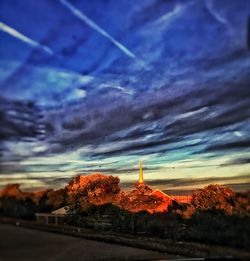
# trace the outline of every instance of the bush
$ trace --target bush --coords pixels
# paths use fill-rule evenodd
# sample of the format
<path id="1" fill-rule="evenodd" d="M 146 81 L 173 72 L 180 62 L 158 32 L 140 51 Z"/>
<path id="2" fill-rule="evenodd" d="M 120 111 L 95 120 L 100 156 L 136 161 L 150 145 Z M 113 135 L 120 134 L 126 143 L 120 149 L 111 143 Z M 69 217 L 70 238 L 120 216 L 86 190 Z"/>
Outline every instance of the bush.
<path id="1" fill-rule="evenodd" d="M 183 240 L 190 240 L 199 242 L 204 243 L 220 245 L 235 247 L 244 248 L 248 249 L 250 242 L 250 237 L 249 239 L 250 231 L 249 225 L 250 221 L 250 217 L 241 217 L 230 215 L 226 215 L 223 211 L 214 213 L 213 211 L 202 211 L 204 212 L 199 212 L 193 215 L 191 219 L 187 220 L 186 223 L 187 224 L 185 233 L 183 235 Z"/>

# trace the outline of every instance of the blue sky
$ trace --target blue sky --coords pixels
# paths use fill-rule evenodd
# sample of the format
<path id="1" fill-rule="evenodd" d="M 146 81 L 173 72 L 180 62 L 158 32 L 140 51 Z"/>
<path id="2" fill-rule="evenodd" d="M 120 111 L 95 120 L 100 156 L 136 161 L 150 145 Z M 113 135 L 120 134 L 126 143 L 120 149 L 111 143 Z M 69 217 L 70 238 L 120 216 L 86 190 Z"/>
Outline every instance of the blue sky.
<path id="1" fill-rule="evenodd" d="M 23 188 L 32 189 L 62 186 L 77 173 L 85 175 L 96 171 L 119 176 L 125 188 L 138 179 L 138 161 L 143 160 L 145 178 L 148 184 L 172 192 L 186 191 L 212 183 L 227 184 L 238 190 L 249 189 L 250 179 L 250 52 L 248 42 L 248 22 L 250 15 L 250 4 L 248 0 L 227 1 L 174 0 L 168 1 L 156 0 L 130 1 L 100 0 L 90 1 L 70 0 L 43 1 L 21 0 L 1 0 L 0 5 L 0 141 L 0 186 L 10 183 L 20 183 Z"/>

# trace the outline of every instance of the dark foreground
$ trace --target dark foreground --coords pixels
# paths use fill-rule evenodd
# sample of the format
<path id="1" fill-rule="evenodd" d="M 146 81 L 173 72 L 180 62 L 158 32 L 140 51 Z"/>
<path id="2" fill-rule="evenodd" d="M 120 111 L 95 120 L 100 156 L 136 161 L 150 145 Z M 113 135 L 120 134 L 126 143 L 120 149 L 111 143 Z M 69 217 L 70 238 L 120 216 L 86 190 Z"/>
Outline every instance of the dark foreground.
<path id="1" fill-rule="evenodd" d="M 0 233 L 1 237 L 0 242 L 0 261 L 11 260 L 85 260 L 153 260 L 178 258 L 177 256 L 159 253 L 155 251 L 146 250 L 106 243 L 79 238 L 58 234 L 35 230 L 28 229 L 4 224 L 0 224 Z"/>

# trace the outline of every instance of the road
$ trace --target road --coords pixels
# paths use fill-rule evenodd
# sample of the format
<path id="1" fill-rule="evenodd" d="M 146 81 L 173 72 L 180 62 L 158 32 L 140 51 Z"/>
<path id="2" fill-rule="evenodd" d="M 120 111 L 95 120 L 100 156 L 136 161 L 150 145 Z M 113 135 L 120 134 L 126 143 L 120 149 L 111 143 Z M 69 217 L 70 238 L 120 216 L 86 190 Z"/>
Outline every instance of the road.
<path id="1" fill-rule="evenodd" d="M 0 224 L 0 261 L 19 260 L 31 261 L 47 260 L 51 261 L 60 260 L 60 261 L 67 260 L 72 260 L 76 261 L 79 260 L 88 261 L 101 260 L 105 261 L 130 260 L 168 260 L 174 258 L 178 258 L 177 256 L 169 255 L 151 251 L 124 246 L 94 241 L 65 235 L 23 228 L 4 224 Z"/>

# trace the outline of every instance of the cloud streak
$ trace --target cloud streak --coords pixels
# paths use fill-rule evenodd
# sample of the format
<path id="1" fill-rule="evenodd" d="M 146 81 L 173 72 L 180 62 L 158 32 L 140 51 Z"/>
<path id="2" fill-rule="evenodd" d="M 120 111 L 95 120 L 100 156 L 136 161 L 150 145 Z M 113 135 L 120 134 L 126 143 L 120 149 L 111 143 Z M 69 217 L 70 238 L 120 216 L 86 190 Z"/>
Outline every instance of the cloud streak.
<path id="1" fill-rule="evenodd" d="M 137 59 L 136 55 L 133 53 L 126 47 L 121 43 L 118 41 L 102 28 L 98 25 L 81 11 L 65 0 L 59 0 L 61 4 L 65 6 L 67 8 L 78 18 L 84 22 L 93 29 L 102 35 L 110 41 L 125 54 L 129 57 L 133 59 Z"/>
<path id="2" fill-rule="evenodd" d="M 50 55 L 54 55 L 54 53 L 50 48 L 35 41 L 28 37 L 2 22 L 0 22 L 0 30 L 1 30 L 6 33 L 22 41 L 23 42 L 27 43 L 29 46 L 41 49 L 42 50 L 48 54 Z"/>
<path id="3" fill-rule="evenodd" d="M 228 23 L 226 19 L 221 16 L 214 8 L 213 5 L 213 1 L 211 0 L 206 0 L 205 3 L 205 5 L 208 11 L 214 19 L 218 22 L 223 25 L 227 25 L 227 23 Z"/>
<path id="4" fill-rule="evenodd" d="M 170 179 L 162 179 L 148 180 L 147 179 L 146 184 L 157 187 L 157 186 L 161 186 L 165 185 L 166 187 L 170 189 L 188 186 L 201 186 L 199 187 L 205 186 L 209 184 L 214 184 L 218 183 L 223 184 L 228 184 L 234 182 L 235 184 L 239 184 L 243 182 L 242 181 L 246 182 L 250 182 L 249 174 L 245 174 L 231 177 L 218 177 L 198 178 L 190 178 Z M 123 186 L 127 187 L 131 186 L 134 182 L 125 182 L 124 181 Z"/>
<path id="5" fill-rule="evenodd" d="M 232 160 L 230 160 L 220 166 L 231 166 L 245 164 L 250 164 L 250 157 L 240 157 Z"/>

